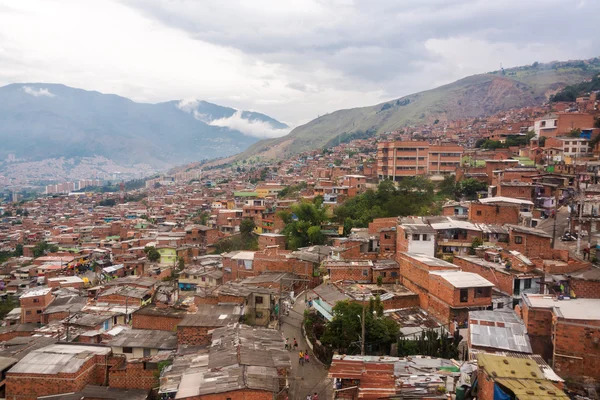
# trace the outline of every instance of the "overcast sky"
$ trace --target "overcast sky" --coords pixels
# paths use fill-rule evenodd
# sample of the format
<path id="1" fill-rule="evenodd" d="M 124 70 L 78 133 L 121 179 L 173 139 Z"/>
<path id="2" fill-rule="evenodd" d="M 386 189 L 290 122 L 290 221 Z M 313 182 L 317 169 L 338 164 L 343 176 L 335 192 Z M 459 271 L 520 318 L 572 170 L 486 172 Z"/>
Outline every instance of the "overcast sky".
<path id="1" fill-rule="evenodd" d="M 71 0 L 0 0 L 0 85 L 18 82 L 49 82 L 122 95 L 137 101 L 153 102 L 197 98 L 236 108 L 262 112 L 291 125 L 297 125 L 336 109 L 370 105 L 453 81 L 469 75 L 523 64 L 600 56 L 599 23 L 600 1 L 537 0 L 251 0 Z"/>

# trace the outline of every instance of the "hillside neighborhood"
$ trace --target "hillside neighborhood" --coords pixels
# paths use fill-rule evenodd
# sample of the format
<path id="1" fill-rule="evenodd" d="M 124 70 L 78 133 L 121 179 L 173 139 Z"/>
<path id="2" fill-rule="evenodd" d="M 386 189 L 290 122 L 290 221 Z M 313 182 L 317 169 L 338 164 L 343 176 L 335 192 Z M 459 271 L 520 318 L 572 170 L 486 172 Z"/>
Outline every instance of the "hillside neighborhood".
<path id="1" fill-rule="evenodd" d="M 598 90 L 569 101 L 556 101 L 481 117 L 416 125 L 368 138 L 349 138 L 334 146 L 307 151 L 282 159 L 253 158 L 185 167 L 147 179 L 136 189 L 120 183 L 115 190 L 101 190 L 106 181 L 87 180 L 47 186 L 45 195 L 0 204 L 0 312 L 3 320 L 0 330 L 0 397 L 10 399 L 307 399 L 466 399 L 536 399 L 597 398 L 600 381 L 600 100 Z"/>

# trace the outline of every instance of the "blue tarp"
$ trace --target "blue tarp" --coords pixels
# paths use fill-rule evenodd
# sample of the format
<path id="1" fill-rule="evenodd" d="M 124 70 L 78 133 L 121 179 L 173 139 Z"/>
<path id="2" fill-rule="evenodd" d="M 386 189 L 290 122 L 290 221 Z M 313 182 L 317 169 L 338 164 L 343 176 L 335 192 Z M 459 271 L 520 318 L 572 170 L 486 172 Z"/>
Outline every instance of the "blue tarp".
<path id="1" fill-rule="evenodd" d="M 502 391 L 498 385 L 494 385 L 494 400 L 511 400 L 511 397 L 503 391 Z"/>

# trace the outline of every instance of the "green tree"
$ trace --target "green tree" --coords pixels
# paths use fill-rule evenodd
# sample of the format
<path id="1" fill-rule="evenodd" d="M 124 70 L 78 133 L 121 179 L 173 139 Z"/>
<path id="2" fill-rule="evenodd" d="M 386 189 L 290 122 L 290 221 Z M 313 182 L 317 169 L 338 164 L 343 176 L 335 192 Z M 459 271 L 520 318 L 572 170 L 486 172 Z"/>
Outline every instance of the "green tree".
<path id="1" fill-rule="evenodd" d="M 33 254 L 35 258 L 40 257 L 48 253 L 53 253 L 58 251 L 58 246 L 54 244 L 50 244 L 46 241 L 42 241 L 37 243 L 36 244 L 33 249 Z"/>
<path id="2" fill-rule="evenodd" d="M 337 166 L 341 166 L 342 164 L 342 160 L 340 159 L 335 159 L 334 161 L 334 165 Z"/>
<path id="3" fill-rule="evenodd" d="M 377 191 L 369 190 L 348 200 L 334 210 L 335 220 L 342 225 L 347 233 L 353 227 L 367 227 L 369 222 L 376 218 L 412 215 L 430 215 L 434 205 L 434 185 L 429 179 L 421 177 L 409 177 L 402 180 L 397 186 L 391 180 L 383 180 L 378 186 Z"/>
<path id="4" fill-rule="evenodd" d="M 14 256 L 17 257 L 21 257 L 23 254 L 23 245 L 21 244 L 17 244 L 15 247 Z"/>
<path id="5" fill-rule="evenodd" d="M 465 197 L 468 199 L 475 199 L 477 196 L 477 192 L 483 191 L 487 190 L 487 184 L 478 180 L 474 178 L 469 178 L 461 181 L 458 185 L 458 190 L 461 197 Z"/>
<path id="6" fill-rule="evenodd" d="M 476 249 L 482 245 L 483 245 L 483 242 L 481 238 L 477 237 L 475 237 L 472 242 L 471 246 L 469 250 L 470 255 L 475 255 L 476 253 Z"/>
<path id="7" fill-rule="evenodd" d="M 457 186 L 456 179 L 455 175 L 446 175 L 442 181 L 438 183 L 438 193 L 443 196 L 454 199 L 456 196 Z"/>
<path id="8" fill-rule="evenodd" d="M 294 250 L 298 248 L 307 246 L 311 244 L 325 244 L 325 238 L 320 229 L 322 224 L 328 220 L 326 213 L 326 208 L 318 206 L 312 203 L 302 202 L 302 203 L 291 205 L 290 212 L 286 211 L 279 212 L 278 215 L 286 225 L 282 232 L 286 237 L 288 249 Z"/>
<path id="9" fill-rule="evenodd" d="M 183 270 L 185 267 L 185 261 L 183 257 L 179 257 L 178 260 L 178 268 L 179 270 Z"/>
<path id="10" fill-rule="evenodd" d="M 345 353 L 358 352 L 360 348 L 362 329 L 361 321 L 362 317 L 363 305 L 357 302 L 343 301 L 337 302 L 333 309 L 333 320 L 326 325 L 324 332 L 320 339 L 322 343 L 336 349 L 341 353 Z M 365 348 L 375 346 L 377 350 L 384 349 L 384 353 L 388 351 L 390 344 L 396 342 L 399 329 L 398 323 L 382 316 L 383 311 L 383 307 L 380 300 L 374 299 L 369 301 L 368 310 L 365 314 Z"/>
<path id="11" fill-rule="evenodd" d="M 253 219 L 251 218 L 245 218 L 241 221 L 240 226 L 240 234 L 244 237 L 249 237 L 253 232 L 256 226 Z"/>
<path id="12" fill-rule="evenodd" d="M 157 249 L 153 246 L 145 246 L 144 251 L 149 261 L 153 262 L 157 262 L 161 257 L 161 256 Z"/>

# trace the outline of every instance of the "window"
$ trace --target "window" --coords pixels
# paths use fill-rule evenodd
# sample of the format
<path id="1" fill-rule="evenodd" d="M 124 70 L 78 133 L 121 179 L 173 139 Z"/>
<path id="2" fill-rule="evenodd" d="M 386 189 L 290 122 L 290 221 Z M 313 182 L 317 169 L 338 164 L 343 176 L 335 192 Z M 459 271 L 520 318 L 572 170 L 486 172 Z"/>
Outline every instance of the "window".
<path id="1" fill-rule="evenodd" d="M 523 239 L 522 236 L 515 236 L 514 239 L 514 243 L 517 244 L 521 244 L 523 243 Z"/>
<path id="2" fill-rule="evenodd" d="M 387 275 L 387 273 L 386 272 L 382 272 L 381 275 L 384 279 Z"/>
<path id="3" fill-rule="evenodd" d="M 143 351 L 143 357 L 150 357 L 151 355 L 151 349 L 147 348 L 144 348 Z"/>
<path id="4" fill-rule="evenodd" d="M 369 276 L 368 275 L 368 271 L 367 269 L 363 269 L 362 271 L 362 275 L 365 277 Z"/>
<path id="5" fill-rule="evenodd" d="M 524 289 L 531 289 L 532 285 L 532 279 L 530 278 L 526 279 L 524 279 Z"/>
<path id="6" fill-rule="evenodd" d="M 420 235 L 418 234 L 413 234 L 412 236 L 412 240 L 415 241 L 419 241 L 420 239 Z"/>
<path id="7" fill-rule="evenodd" d="M 35 303 L 39 303 L 40 301 L 40 299 L 36 298 L 34 298 L 33 301 Z"/>
<path id="8" fill-rule="evenodd" d="M 429 241 L 429 236 L 427 234 L 423 234 L 422 236 L 422 240 L 425 241 Z"/>
<path id="9" fill-rule="evenodd" d="M 481 210 L 477 210 L 476 214 L 477 216 L 481 216 L 482 215 L 482 211 Z"/>
<path id="10" fill-rule="evenodd" d="M 31 311 L 26 311 L 26 315 L 31 315 Z"/>
<path id="11" fill-rule="evenodd" d="M 396 271 L 392 271 L 391 273 L 391 277 L 394 278 L 396 278 L 398 276 L 398 272 Z"/>
<path id="12" fill-rule="evenodd" d="M 541 127 L 545 127 L 546 125 L 546 121 L 541 121 Z"/>
<path id="13" fill-rule="evenodd" d="M 384 239 L 391 239 L 391 235 L 387 234 L 384 234 Z"/>
<path id="14" fill-rule="evenodd" d="M 556 120 L 554 120 L 554 126 L 556 127 L 558 123 L 558 121 Z"/>
<path id="15" fill-rule="evenodd" d="M 478 287 L 480 288 L 476 288 L 475 291 L 474 297 L 477 298 L 484 298 L 491 297 L 491 288 L 489 287 Z"/>
<path id="16" fill-rule="evenodd" d="M 42 314 L 42 310 L 36 310 L 37 315 L 38 314 Z"/>
<path id="17" fill-rule="evenodd" d="M 206 277 L 204 276 L 202 276 L 201 281 L 204 282 L 206 281 Z"/>
<path id="18" fill-rule="evenodd" d="M 133 349 L 130 347 L 123 347 L 122 350 L 123 348 L 123 353 L 127 354 L 131 354 L 133 353 Z"/>
<path id="19" fill-rule="evenodd" d="M 258 304 L 263 304 L 263 297 L 261 296 L 256 296 L 255 299 L 255 303 Z"/>
<path id="20" fill-rule="evenodd" d="M 460 302 L 463 303 L 468 301 L 468 289 L 460 289 Z"/>
<path id="21" fill-rule="evenodd" d="M 504 303 L 502 302 L 498 302 L 497 305 L 497 309 L 503 309 L 504 307 Z"/>

